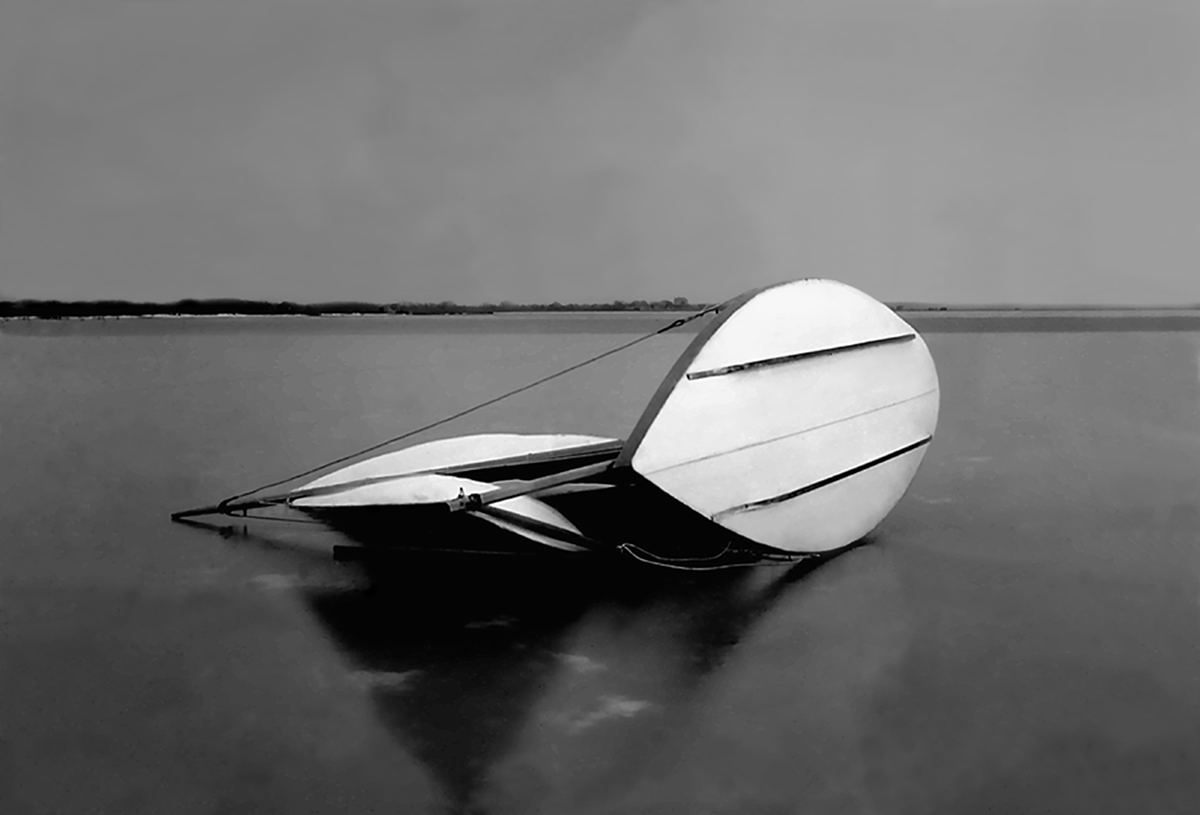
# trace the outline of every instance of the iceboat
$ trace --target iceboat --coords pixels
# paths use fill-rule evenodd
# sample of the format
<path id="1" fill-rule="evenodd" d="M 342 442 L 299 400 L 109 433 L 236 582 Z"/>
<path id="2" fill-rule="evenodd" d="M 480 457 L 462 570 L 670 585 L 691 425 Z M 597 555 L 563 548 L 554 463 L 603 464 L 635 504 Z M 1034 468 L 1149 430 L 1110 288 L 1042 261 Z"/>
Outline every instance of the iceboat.
<path id="1" fill-rule="evenodd" d="M 573 557 L 613 555 L 673 568 L 704 569 L 824 555 L 849 547 L 873 531 L 904 496 L 933 438 L 939 412 L 939 387 L 935 364 L 920 334 L 889 307 L 847 284 L 821 279 L 804 279 L 752 290 L 717 307 L 666 376 L 626 439 L 566 434 L 482 434 L 439 439 L 357 461 L 288 491 L 175 513 L 173 519 L 274 508 L 298 512 L 347 536 L 349 543 L 334 549 L 341 558 L 397 550 L 541 554 Z"/>

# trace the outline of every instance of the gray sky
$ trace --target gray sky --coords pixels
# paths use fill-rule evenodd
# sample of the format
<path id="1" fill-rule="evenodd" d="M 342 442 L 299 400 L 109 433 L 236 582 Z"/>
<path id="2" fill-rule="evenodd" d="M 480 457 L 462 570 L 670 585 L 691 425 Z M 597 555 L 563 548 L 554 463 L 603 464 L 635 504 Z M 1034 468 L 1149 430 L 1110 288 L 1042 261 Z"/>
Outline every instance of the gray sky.
<path id="1" fill-rule="evenodd" d="M 1189 0 L 707 0 L 0 0 L 0 290 L 12 297 L 98 298 L 261 297 L 276 299 L 591 300 L 682 295 L 712 301 L 766 282 L 811 275 L 838 278 L 883 298 L 961 302 L 1200 302 L 1200 4 Z"/>

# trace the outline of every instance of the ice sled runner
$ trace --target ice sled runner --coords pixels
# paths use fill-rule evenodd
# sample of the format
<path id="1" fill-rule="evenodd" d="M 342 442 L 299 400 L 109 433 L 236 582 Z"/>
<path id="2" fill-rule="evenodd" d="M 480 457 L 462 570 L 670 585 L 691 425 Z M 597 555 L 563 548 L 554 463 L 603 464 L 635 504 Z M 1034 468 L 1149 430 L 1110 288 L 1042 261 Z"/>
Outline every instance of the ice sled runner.
<path id="1" fill-rule="evenodd" d="M 218 505 L 175 513 L 174 519 L 281 507 L 310 516 L 347 535 L 361 552 L 386 547 L 535 552 L 565 556 L 620 555 L 675 568 L 710 568 L 830 553 L 855 543 L 881 523 L 907 490 L 934 435 L 940 405 L 937 373 L 925 342 L 909 324 L 883 304 L 849 285 L 809 278 L 750 291 L 713 309 L 702 329 L 673 366 L 626 440 L 584 435 L 486 434 L 440 439 L 358 461 L 281 494 L 230 499 Z"/>

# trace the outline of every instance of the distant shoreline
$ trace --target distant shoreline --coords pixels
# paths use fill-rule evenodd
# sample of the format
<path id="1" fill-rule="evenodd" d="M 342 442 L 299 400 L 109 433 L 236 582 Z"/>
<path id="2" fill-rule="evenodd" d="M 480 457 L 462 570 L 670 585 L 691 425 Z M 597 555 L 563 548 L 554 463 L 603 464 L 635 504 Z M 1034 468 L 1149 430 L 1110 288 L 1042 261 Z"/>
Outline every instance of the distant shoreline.
<path id="1" fill-rule="evenodd" d="M 0 319 L 33 319 L 227 317 L 301 316 L 310 317 L 347 316 L 490 315 L 506 313 L 527 314 L 532 313 L 691 312 L 707 308 L 711 304 L 692 304 L 683 296 L 670 300 L 648 301 L 641 300 L 600 303 L 571 303 L 529 304 L 506 301 L 496 304 L 463 305 L 449 301 L 433 302 L 401 302 L 384 304 L 350 301 L 304 304 L 287 301 L 278 302 L 229 299 L 194 300 L 189 299 L 166 303 L 136 302 L 120 300 L 95 301 L 25 300 L 0 300 Z"/>
<path id="2" fill-rule="evenodd" d="M 497 304 L 463 305 L 450 302 L 377 304 L 354 302 L 303 304 L 280 302 L 229 300 L 186 300 L 169 303 L 142 303 L 115 301 L 0 300 L 0 321 L 23 320 L 185 319 L 190 318 L 431 316 L 477 316 L 551 314 L 665 314 L 679 312 L 689 313 L 708 308 L 715 304 L 694 304 L 681 297 L 668 301 L 619 301 L 591 304 L 520 304 L 508 302 Z M 1000 315 L 1013 318 L 1073 315 L 1102 317 L 1153 313 L 1180 314 L 1200 312 L 1200 304 L 1180 306 L 1048 305 L 949 305 L 918 303 L 889 303 L 889 307 L 900 313 L 932 317 Z"/>
<path id="3" fill-rule="evenodd" d="M 528 316 L 561 314 L 570 315 L 593 314 L 607 316 L 638 314 L 649 316 L 669 314 L 664 311 L 635 311 L 595 310 L 574 310 L 547 311 L 451 312 L 400 313 L 396 314 L 368 312 L 361 313 L 345 312 L 310 314 L 270 314 L 236 313 L 193 314 L 159 313 L 132 315 L 70 315 L 45 317 L 41 316 L 0 316 L 0 321 L 118 321 L 141 320 L 240 319 L 347 318 L 430 317 L 455 316 L 461 317 L 500 316 Z M 693 313 L 697 310 L 687 310 L 684 314 Z"/>

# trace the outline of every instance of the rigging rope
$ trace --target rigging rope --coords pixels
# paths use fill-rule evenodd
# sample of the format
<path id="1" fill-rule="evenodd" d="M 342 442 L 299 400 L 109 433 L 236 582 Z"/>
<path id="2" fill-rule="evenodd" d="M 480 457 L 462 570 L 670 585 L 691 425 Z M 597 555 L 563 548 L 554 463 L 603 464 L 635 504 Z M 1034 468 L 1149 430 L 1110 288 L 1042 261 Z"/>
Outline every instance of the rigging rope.
<path id="1" fill-rule="evenodd" d="M 673 322 L 654 331 L 515 389 L 436 421 L 280 480 L 268 483 L 225 499 L 218 504 L 218 508 L 224 507 L 233 502 L 270 488 L 279 486 L 345 462 L 445 424 L 574 371 L 681 326 L 704 315 L 718 311 L 724 307 L 723 303 L 702 310 Z"/>

